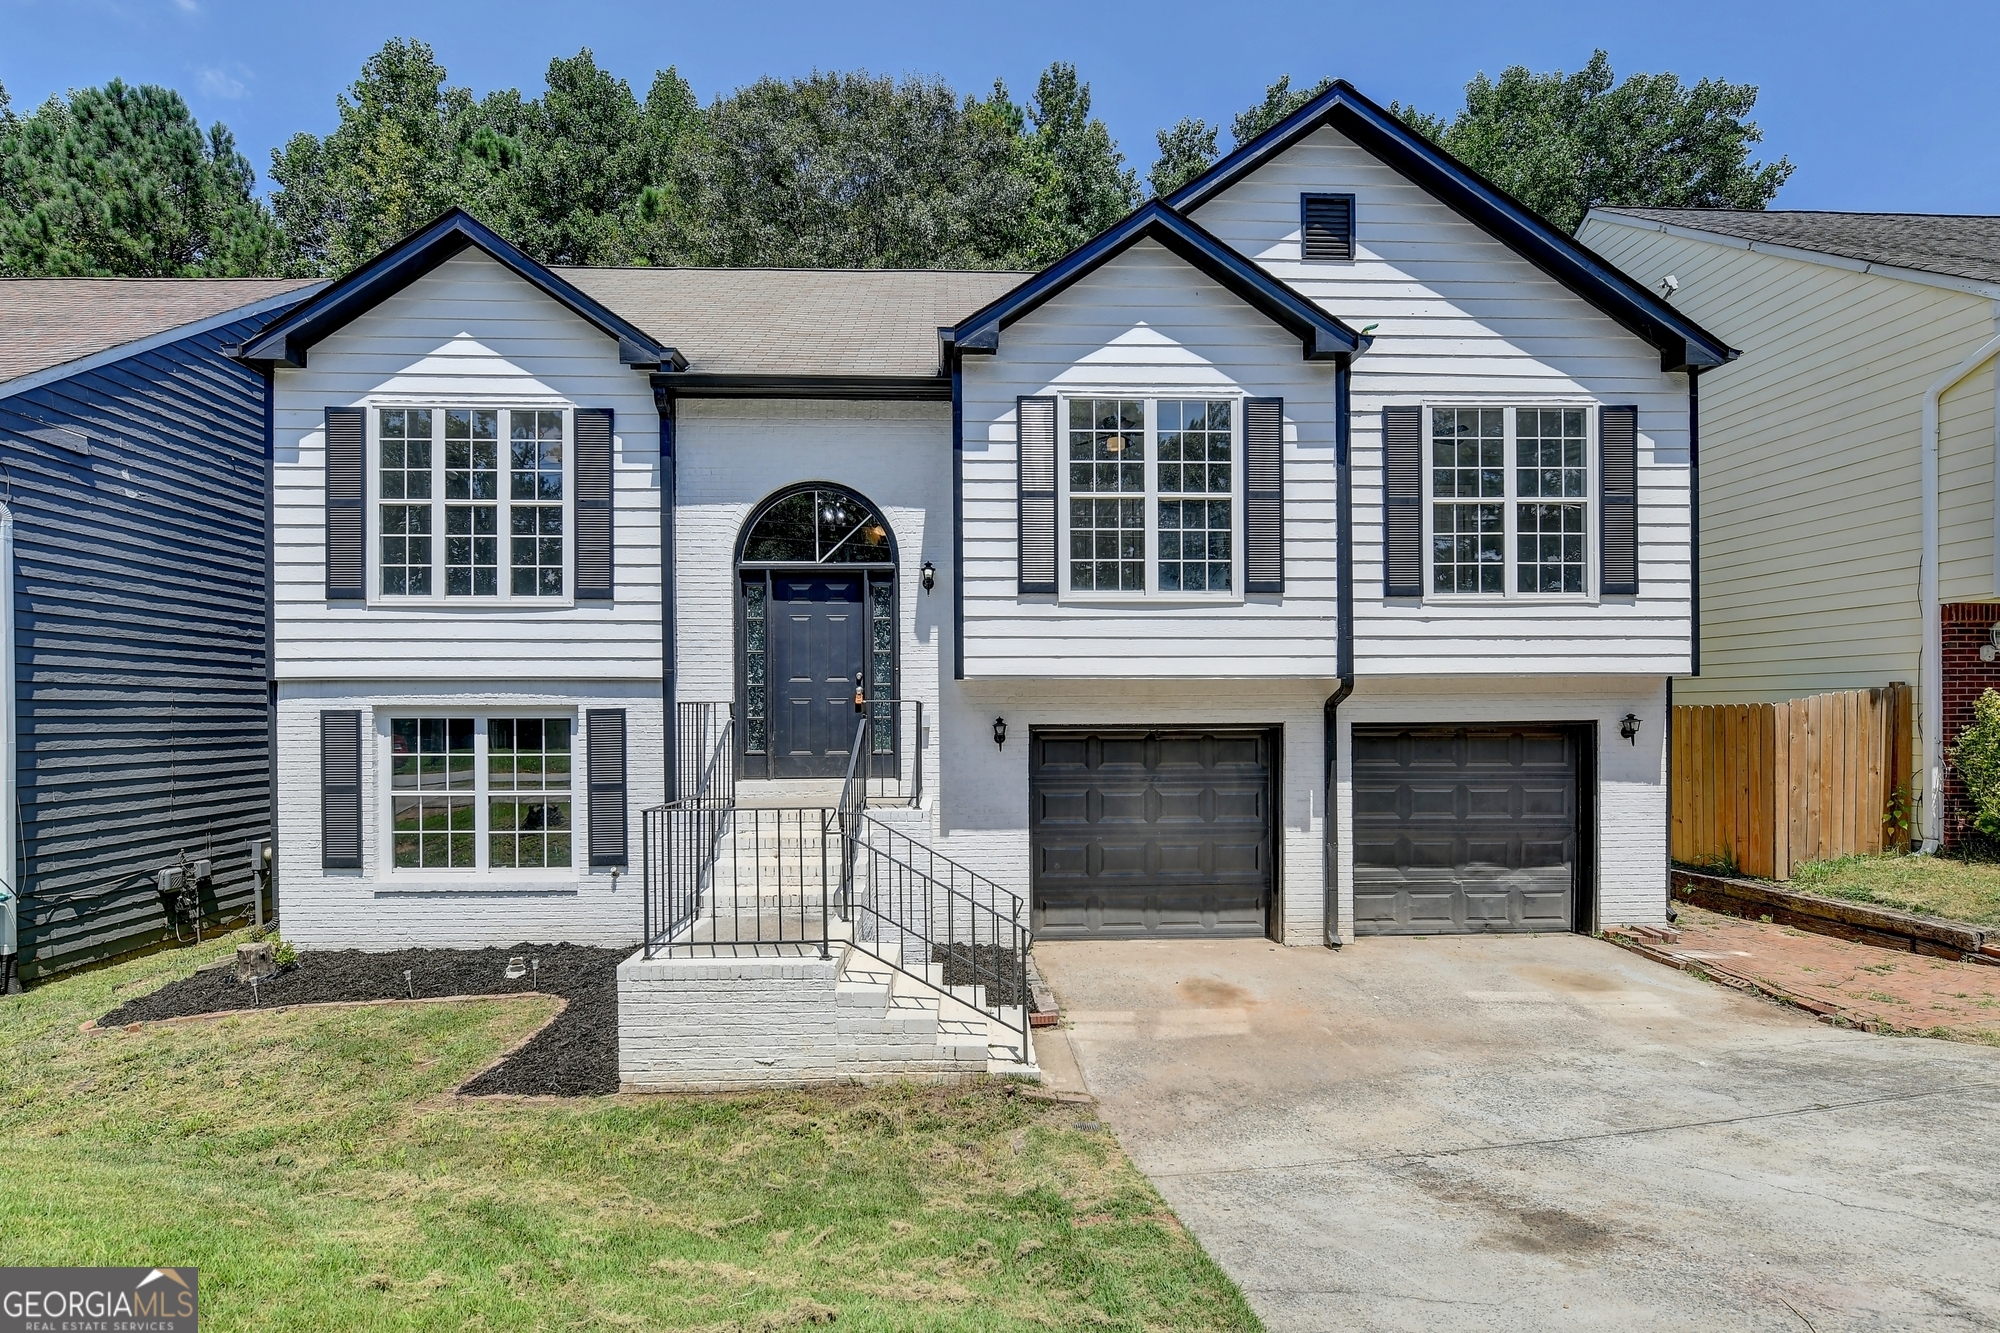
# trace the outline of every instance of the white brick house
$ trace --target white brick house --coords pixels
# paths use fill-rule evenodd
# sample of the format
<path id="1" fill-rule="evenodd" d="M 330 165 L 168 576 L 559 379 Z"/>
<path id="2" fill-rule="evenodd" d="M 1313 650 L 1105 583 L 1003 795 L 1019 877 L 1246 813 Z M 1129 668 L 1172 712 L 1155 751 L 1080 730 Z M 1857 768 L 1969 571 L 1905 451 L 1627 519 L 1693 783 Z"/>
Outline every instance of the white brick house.
<path id="1" fill-rule="evenodd" d="M 1312 947 L 1379 933 L 1577 929 L 1660 918 L 1665 906 L 1664 695 L 1690 662 L 1690 376 L 1734 353 L 1340 83 L 1277 127 L 1040 274 L 544 269 L 463 214 L 448 216 L 244 345 L 273 381 L 280 875 L 286 933 L 305 947 L 506 944 L 528 938 L 636 946 L 647 927 L 636 870 L 642 811 L 674 796 L 690 743 L 674 703 L 728 706 L 733 767 L 766 802 L 825 789 L 851 759 L 855 680 L 886 723 L 868 744 L 901 799 L 895 827 L 1028 902 L 1042 936 L 1253 934 Z"/>

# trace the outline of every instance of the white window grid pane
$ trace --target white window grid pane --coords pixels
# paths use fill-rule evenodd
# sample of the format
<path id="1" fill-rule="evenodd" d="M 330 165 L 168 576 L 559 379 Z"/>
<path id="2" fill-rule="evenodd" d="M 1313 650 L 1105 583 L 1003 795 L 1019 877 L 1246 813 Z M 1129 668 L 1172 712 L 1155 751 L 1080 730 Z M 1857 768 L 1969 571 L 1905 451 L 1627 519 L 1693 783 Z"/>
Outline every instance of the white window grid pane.
<path id="1" fill-rule="evenodd" d="M 1581 408 L 1517 409 L 1516 415 L 1516 494 L 1522 499 L 1582 499 L 1586 496 L 1587 472 L 1585 413 Z"/>
<path id="2" fill-rule="evenodd" d="M 569 868 L 573 854 L 572 756 L 573 726 L 568 718 L 514 717 L 489 719 L 487 749 L 489 866 L 494 869 Z"/>
<path id="3" fill-rule="evenodd" d="M 1070 585 L 1073 590 L 1137 592 L 1145 591 L 1145 423 L 1142 399 L 1081 398 L 1070 400 L 1067 460 L 1069 488 Z"/>
<path id="4" fill-rule="evenodd" d="M 1432 561 L 1434 593 L 1500 593 L 1504 591 L 1504 506 L 1496 503 L 1446 503 L 1433 505 Z"/>
<path id="5" fill-rule="evenodd" d="M 1233 533 L 1234 529 L 1233 402 L 1229 400 L 1163 400 L 1156 404 L 1158 519 L 1158 570 L 1160 591 L 1230 591 L 1233 586 Z"/>
<path id="6" fill-rule="evenodd" d="M 1432 499 L 1500 499 L 1505 495 L 1504 442 L 1505 413 L 1500 409 L 1473 408 L 1439 408 L 1432 411 Z"/>
<path id="7" fill-rule="evenodd" d="M 426 596 L 432 591 L 432 512 L 433 412 L 429 409 L 396 408 L 378 411 L 379 588 L 384 596 Z"/>
<path id="8" fill-rule="evenodd" d="M 468 717 L 425 717 L 393 720 L 391 726 L 392 864 L 399 869 L 473 869 L 477 858 L 477 786 L 475 720 Z"/>
<path id="9" fill-rule="evenodd" d="M 1586 515 L 1584 504 L 1523 503 L 1517 507 L 1517 588 L 1522 593 L 1583 593 L 1585 585 Z"/>
<path id="10" fill-rule="evenodd" d="M 510 463 L 508 533 L 510 579 L 509 592 L 513 597 L 559 597 L 564 596 L 565 538 L 563 473 L 564 415 L 560 410 L 515 410 L 510 412 Z"/>

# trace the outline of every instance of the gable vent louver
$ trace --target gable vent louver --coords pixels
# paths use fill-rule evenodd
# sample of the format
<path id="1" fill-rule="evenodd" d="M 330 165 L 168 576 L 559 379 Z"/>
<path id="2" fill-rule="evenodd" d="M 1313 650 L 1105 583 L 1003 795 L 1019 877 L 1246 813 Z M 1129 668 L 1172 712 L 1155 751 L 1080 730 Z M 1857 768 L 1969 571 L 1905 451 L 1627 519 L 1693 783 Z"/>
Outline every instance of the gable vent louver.
<path id="1" fill-rule="evenodd" d="M 1306 260 L 1352 260 L 1354 256 L 1354 196 L 1350 194 L 1303 194 L 1301 198 L 1302 220 L 1302 258 Z"/>

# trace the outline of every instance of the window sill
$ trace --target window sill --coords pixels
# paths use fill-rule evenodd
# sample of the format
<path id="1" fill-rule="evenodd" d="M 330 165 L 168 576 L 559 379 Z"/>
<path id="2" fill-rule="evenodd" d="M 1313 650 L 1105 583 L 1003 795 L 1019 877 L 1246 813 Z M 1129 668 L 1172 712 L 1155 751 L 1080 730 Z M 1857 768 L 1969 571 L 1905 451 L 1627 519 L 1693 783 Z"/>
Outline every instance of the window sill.
<path id="1" fill-rule="evenodd" d="M 562 610 L 574 608 L 578 603 L 575 597 L 497 599 L 451 598 L 420 598 L 370 597 L 364 604 L 370 609 L 409 611 L 445 611 L 453 613 L 492 613 L 497 612 Z M 329 606 L 353 604 L 349 602 L 329 602 Z M 594 605 L 610 605 L 609 600 L 593 602 Z"/>
<path id="2" fill-rule="evenodd" d="M 1599 599 L 1591 594 L 1481 594 L 1434 594 L 1423 596 L 1421 605 L 1426 608 L 1472 605 L 1487 606 L 1515 606 L 1519 605 L 1593 607 L 1600 604 Z M 1394 599 L 1401 602 L 1409 599 Z"/>
<path id="3" fill-rule="evenodd" d="M 1142 607 L 1185 608 L 1241 606 L 1245 599 L 1238 594 L 1136 593 L 1106 594 L 1058 594 L 1057 605 L 1095 608 L 1116 607 Z"/>
<path id="4" fill-rule="evenodd" d="M 575 897 L 580 892 L 576 876 L 540 881 L 514 881 L 483 884 L 443 880 L 428 882 L 418 878 L 400 878 L 378 882 L 373 890 L 375 898 L 492 898 Z"/>

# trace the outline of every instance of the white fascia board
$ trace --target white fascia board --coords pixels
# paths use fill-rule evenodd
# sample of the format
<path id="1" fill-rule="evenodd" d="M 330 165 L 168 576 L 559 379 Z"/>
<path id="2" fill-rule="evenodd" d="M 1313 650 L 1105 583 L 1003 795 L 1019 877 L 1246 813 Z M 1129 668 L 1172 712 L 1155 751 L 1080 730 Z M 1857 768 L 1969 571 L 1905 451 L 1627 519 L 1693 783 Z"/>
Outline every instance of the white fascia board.
<path id="1" fill-rule="evenodd" d="M 304 300 L 328 284 L 320 282 L 306 284 L 289 292 L 270 297 L 196 321 L 169 329 L 61 364 L 45 368 L 0 384 L 1 399 L 82 374 L 245 318 Z"/>
<path id="2" fill-rule="evenodd" d="M 1601 222 L 1701 241 L 1724 247 L 1769 254 L 1823 266 L 1888 277 L 1899 280 L 2000 300 L 2000 284 L 1979 281 L 1873 262 L 1765 241 L 1755 241 L 1686 225 L 1628 216 L 1592 209 L 1586 216 L 1585 223 L 1594 219 Z"/>

